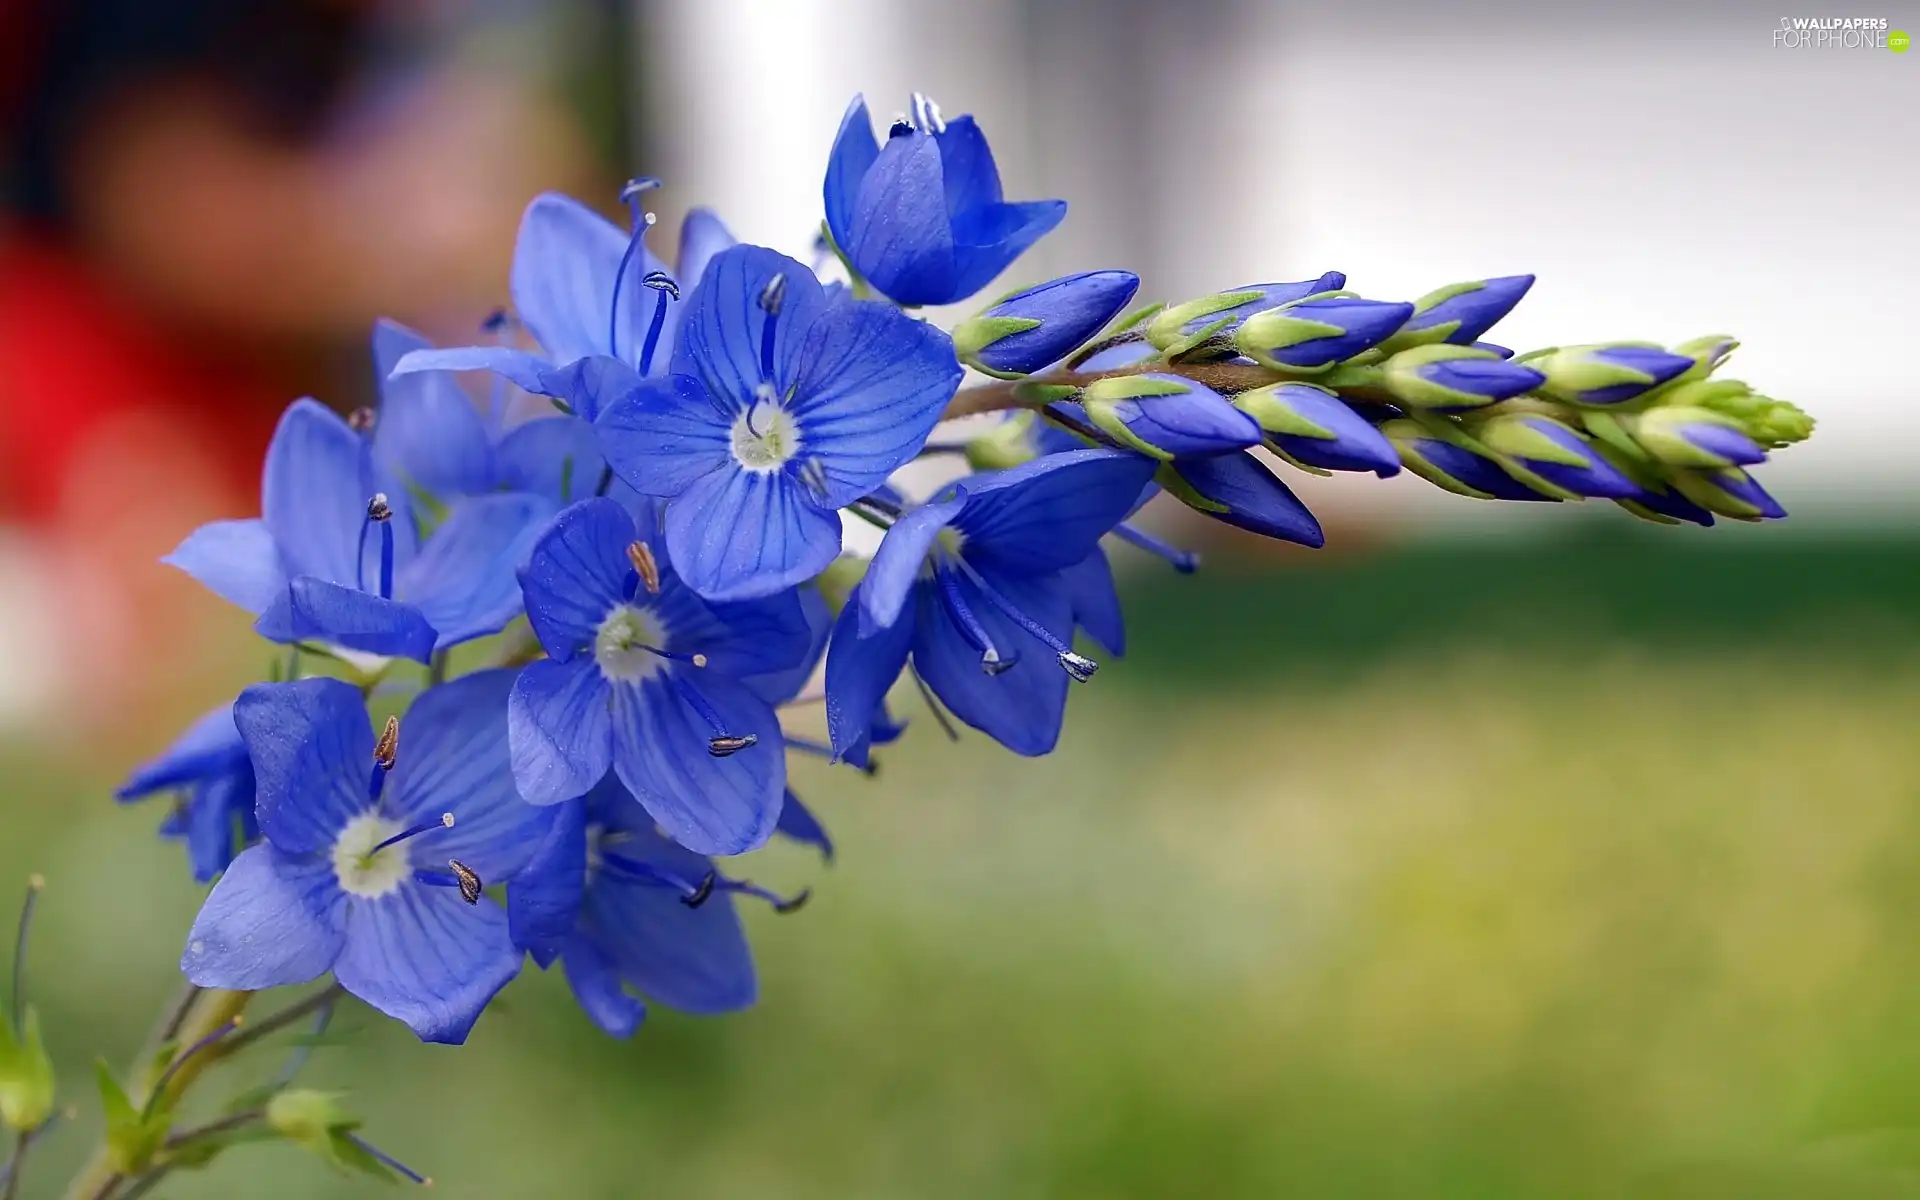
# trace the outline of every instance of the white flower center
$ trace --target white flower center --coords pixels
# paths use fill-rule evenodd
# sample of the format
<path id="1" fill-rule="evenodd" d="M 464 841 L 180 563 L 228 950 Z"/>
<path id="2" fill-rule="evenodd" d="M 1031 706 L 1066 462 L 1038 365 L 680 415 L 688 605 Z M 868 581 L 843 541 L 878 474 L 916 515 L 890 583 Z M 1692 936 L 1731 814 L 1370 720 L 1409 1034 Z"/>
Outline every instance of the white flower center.
<path id="1" fill-rule="evenodd" d="M 745 470 L 762 473 L 776 471 L 798 454 L 801 444 L 798 428 L 791 414 L 782 407 L 767 388 L 750 407 L 736 418 L 731 430 L 731 453 Z"/>
<path id="2" fill-rule="evenodd" d="M 645 647 L 664 648 L 666 630 L 651 610 L 624 603 L 615 606 L 602 621 L 596 633 L 594 648 L 595 659 L 604 677 L 615 682 L 639 683 L 662 671 L 666 661 Z"/>
<path id="3" fill-rule="evenodd" d="M 409 842 L 403 841 L 375 851 L 374 846 L 403 830 L 403 826 L 371 810 L 352 819 L 342 831 L 333 848 L 332 861 L 339 884 L 349 895 L 372 899 L 390 894 L 409 876 L 411 868 Z"/>

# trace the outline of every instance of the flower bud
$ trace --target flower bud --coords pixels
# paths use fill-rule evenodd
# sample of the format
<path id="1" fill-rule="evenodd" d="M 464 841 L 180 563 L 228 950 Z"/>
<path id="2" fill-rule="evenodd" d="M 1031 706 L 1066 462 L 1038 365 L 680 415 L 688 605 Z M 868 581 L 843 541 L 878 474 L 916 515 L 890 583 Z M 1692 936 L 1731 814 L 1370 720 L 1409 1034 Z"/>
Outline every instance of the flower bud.
<path id="1" fill-rule="evenodd" d="M 1577 431 L 1555 418 L 1535 413 L 1518 413 L 1493 417 L 1476 428 L 1475 434 L 1487 449 L 1506 457 L 1551 485 L 1575 496 L 1618 498 L 1635 496 L 1642 490 Z"/>
<path id="2" fill-rule="evenodd" d="M 1257 423 L 1217 393 L 1192 380 L 1169 374 L 1143 374 L 1099 379 L 1082 390 L 1080 401 L 1089 423 L 1125 446 L 1160 460 L 1218 454 L 1257 445 L 1261 436 Z"/>
<path id="3" fill-rule="evenodd" d="M 869 565 L 869 560 L 856 555 L 842 554 L 834 559 L 815 581 L 818 588 L 830 611 L 837 616 L 844 607 L 853 589 L 864 577 Z"/>
<path id="4" fill-rule="evenodd" d="M 1452 284 L 1435 290 L 1415 301 L 1413 314 L 1387 342 L 1384 349 L 1391 353 L 1415 346 L 1439 343 L 1470 345 L 1505 316 L 1523 297 L 1534 281 L 1533 275 L 1519 275 Z"/>
<path id="5" fill-rule="evenodd" d="M 1756 393 L 1741 381 L 1704 379 L 1686 383 L 1660 394 L 1659 405 L 1677 407 L 1692 406 L 1707 409 L 1735 420 L 1745 433 L 1764 448 L 1778 448 L 1805 440 L 1815 427 L 1813 419 L 1795 405 Z"/>
<path id="6" fill-rule="evenodd" d="M 358 1123 L 340 1104 L 340 1094 L 306 1089 L 285 1089 L 275 1094 L 266 1106 L 265 1117 L 270 1129 L 294 1143 L 324 1154 L 328 1152 L 328 1144 L 335 1130 L 355 1128 Z"/>
<path id="7" fill-rule="evenodd" d="M 37 1010 L 29 1004 L 24 1007 L 18 1029 L 0 1005 L 0 1119 L 10 1129 L 23 1132 L 39 1128 L 53 1112 L 55 1085 L 54 1071 L 42 1039 Z"/>
<path id="8" fill-rule="evenodd" d="M 1231 334 L 1241 321 L 1253 313 L 1317 294 L 1336 291 L 1345 285 L 1346 277 L 1341 272 L 1329 272 L 1314 280 L 1286 283 L 1255 284 L 1199 298 L 1162 309 L 1146 327 L 1146 337 L 1149 343 L 1169 356 L 1185 353 L 1212 337 Z"/>
<path id="9" fill-rule="evenodd" d="M 1596 406 L 1609 406 L 1634 400 L 1650 389 L 1675 378 L 1694 365 L 1694 360 L 1644 343 L 1610 343 L 1559 348 L 1527 363 L 1546 375 L 1541 391 L 1569 403 Z"/>
<path id="10" fill-rule="evenodd" d="M 1397 352 L 1379 366 L 1382 385 L 1405 407 L 1444 412 L 1480 407 L 1526 393 L 1540 386 L 1545 376 L 1525 364 L 1514 363 L 1478 348 L 1440 343 L 1414 347 Z"/>
<path id="11" fill-rule="evenodd" d="M 965 446 L 965 456 L 969 466 L 976 471 L 1003 470 L 1012 468 L 1033 460 L 1043 453 L 1035 436 L 1035 427 L 1041 424 L 1037 414 L 1031 410 L 1017 410 L 983 433 L 969 440 Z"/>
<path id="12" fill-rule="evenodd" d="M 1644 486 L 1637 497 L 1616 499 L 1615 503 L 1633 515 L 1652 522 L 1672 525 L 1683 521 L 1703 526 L 1712 526 L 1715 522 L 1714 514 L 1687 499 L 1683 494 L 1663 482 L 1654 486 Z"/>
<path id="13" fill-rule="evenodd" d="M 1676 470 L 1672 476 L 1673 484 L 1686 498 L 1715 513 L 1735 519 L 1750 521 L 1785 518 L 1786 512 L 1749 473 L 1738 466 L 1712 470 Z"/>
<path id="14" fill-rule="evenodd" d="M 1449 440 L 1415 420 L 1395 418 L 1379 427 L 1398 453 L 1401 461 L 1409 470 L 1444 490 L 1470 498 L 1533 501 L 1559 501 L 1560 494 L 1545 494 L 1516 479 L 1496 461 L 1481 454 L 1459 440 Z"/>
<path id="15" fill-rule="evenodd" d="M 960 362 L 991 375 L 1013 379 L 1034 372 L 1066 357 L 1097 334 L 1128 305 L 1138 288 L 1139 278 L 1128 271 L 1107 270 L 1067 276 L 1012 294 L 959 324 L 951 333 Z"/>
<path id="16" fill-rule="evenodd" d="M 1324 546 L 1324 534 L 1315 517 L 1299 498 L 1250 452 L 1237 452 L 1209 457 L 1188 459 L 1162 465 L 1154 479 L 1170 494 L 1204 515 L 1257 534 L 1316 548 Z"/>
<path id="17" fill-rule="evenodd" d="M 1302 372 L 1317 372 L 1368 350 L 1390 336 L 1412 314 L 1412 304 L 1373 301 L 1342 293 L 1311 297 L 1249 316 L 1234 334 L 1234 344 L 1242 353 L 1275 370 Z"/>
<path id="18" fill-rule="evenodd" d="M 1400 459 L 1386 438 L 1333 392 L 1306 382 L 1282 382 L 1243 392 L 1234 398 L 1233 404 L 1258 422 L 1270 446 L 1298 464 L 1326 470 L 1371 471 L 1384 478 L 1399 472 Z"/>
<path id="19" fill-rule="evenodd" d="M 1751 465 L 1765 460 L 1766 452 L 1744 432 L 1737 420 L 1706 408 L 1687 406 L 1662 406 L 1622 417 L 1620 421 L 1635 441 L 1658 461 L 1674 466 L 1708 468 Z"/>

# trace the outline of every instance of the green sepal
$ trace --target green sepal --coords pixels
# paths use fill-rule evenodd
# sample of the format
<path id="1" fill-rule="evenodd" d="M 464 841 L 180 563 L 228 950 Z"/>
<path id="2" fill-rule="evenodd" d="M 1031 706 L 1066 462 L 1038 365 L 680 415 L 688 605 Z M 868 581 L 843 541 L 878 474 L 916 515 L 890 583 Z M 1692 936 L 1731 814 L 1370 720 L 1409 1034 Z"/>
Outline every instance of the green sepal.
<path id="1" fill-rule="evenodd" d="M 870 564 L 868 559 L 857 555 L 842 554 L 833 560 L 815 581 L 818 588 L 829 609 L 836 617 L 844 608 L 854 587 L 862 580 Z"/>
<path id="2" fill-rule="evenodd" d="M 1231 403 L 1256 421 L 1264 432 L 1273 434 L 1331 440 L 1337 436 L 1334 432 L 1306 418 L 1281 398 L 1281 388 L 1308 387 L 1337 398 L 1337 394 L 1330 388 L 1302 382 L 1280 382 L 1248 390 L 1231 397 Z"/>
<path id="3" fill-rule="evenodd" d="M 1481 443 L 1499 461 L 1515 458 L 1552 463 L 1577 468 L 1588 466 L 1589 460 L 1540 431 L 1535 425 L 1535 421 L 1550 421 L 1578 436 L 1577 432 L 1564 422 L 1537 413 L 1496 416 L 1475 426 L 1475 433 Z"/>
<path id="4" fill-rule="evenodd" d="M 163 1095 L 157 1095 L 147 1111 L 136 1108 L 104 1059 L 95 1059 L 95 1073 L 106 1125 L 105 1141 L 109 1159 L 116 1170 L 127 1175 L 138 1174 L 152 1164 L 154 1157 L 164 1142 L 172 1123 L 172 1103 Z"/>
<path id="5" fill-rule="evenodd" d="M 963 364 L 990 376 L 1003 379 L 1025 379 L 1025 373 L 1001 371 L 987 366 L 978 359 L 978 353 L 1005 338 L 1040 327 L 1044 322 L 1032 317 L 988 316 L 983 312 L 960 322 L 951 332 L 956 355 Z"/>
<path id="6" fill-rule="evenodd" d="M 1172 379 L 1143 376 L 1116 376 L 1097 380 L 1083 389 L 1080 402 L 1090 424 L 1122 445 L 1162 461 L 1171 461 L 1173 454 L 1143 440 L 1129 428 L 1118 412 L 1118 403 L 1160 396 L 1186 394 L 1192 390 L 1190 386 Z"/>
<path id="7" fill-rule="evenodd" d="M 8 1012 L 0 1011 L 0 1119 L 11 1129 L 23 1132 L 39 1128 L 53 1112 L 55 1081 L 53 1066 L 45 1048 L 37 1010 L 28 1004 L 22 1014 L 21 1028 L 16 1029 Z"/>
<path id="8" fill-rule="evenodd" d="M 1707 409 L 1733 419 L 1744 432 L 1765 448 L 1775 449 L 1802 441 L 1811 435 L 1815 425 L 1813 418 L 1795 405 L 1754 392 L 1743 382 L 1736 380 L 1698 380 L 1677 389 L 1661 391 L 1660 404 L 1668 406 L 1691 406 Z"/>
<path id="9" fill-rule="evenodd" d="M 1020 405 L 1030 408 L 1043 408 L 1050 404 L 1074 399 L 1080 390 L 1076 385 L 1044 383 L 1031 379 L 1014 384 L 1014 398 Z"/>
<path id="10" fill-rule="evenodd" d="M 1740 421 L 1703 407 L 1668 405 L 1621 417 L 1621 422 L 1637 443 L 1656 460 L 1672 466 L 1711 469 L 1735 465 L 1724 457 L 1695 445 L 1681 433 L 1681 428 L 1688 425 L 1715 425 L 1744 433 L 1745 429 Z"/>
<path id="11" fill-rule="evenodd" d="M 396 1182 L 399 1177 L 353 1141 L 350 1136 L 362 1123 L 349 1115 L 339 1103 L 340 1094 L 307 1089 L 289 1089 L 278 1093 L 266 1107 L 267 1127 L 281 1137 L 315 1154 L 332 1167 L 344 1173 L 359 1172 L 389 1182 Z"/>
<path id="12" fill-rule="evenodd" d="M 1587 432 L 1597 442 L 1618 452 L 1619 456 L 1634 462 L 1645 463 L 1652 461 L 1648 452 L 1635 441 L 1614 414 L 1598 409 L 1574 410 Z M 1675 524 L 1670 519 L 1662 517 L 1663 521 Z"/>
<path id="13" fill-rule="evenodd" d="M 1473 347 L 1441 343 L 1418 345 L 1396 352 L 1379 367 L 1380 382 L 1396 403 L 1405 407 L 1452 410 L 1460 410 L 1484 407 L 1493 402 L 1489 397 L 1461 391 L 1432 382 L 1420 375 L 1418 368 L 1435 362 L 1465 359 L 1499 359 L 1498 353 Z"/>
<path id="14" fill-rule="evenodd" d="M 1235 349 L 1269 369 L 1289 374 L 1319 374 L 1331 369 L 1335 363 L 1315 368 L 1301 368 L 1282 363 L 1272 357 L 1270 351 L 1321 339 L 1338 336 L 1345 332 L 1341 327 L 1320 321 L 1289 315 L 1290 304 L 1256 313 L 1246 319 L 1234 333 Z M 1320 295 L 1338 295 L 1343 293 L 1324 293 Z"/>
<path id="15" fill-rule="evenodd" d="M 1038 457 L 1038 451 L 1032 436 L 1037 418 L 1033 411 L 1015 411 L 994 427 L 966 443 L 965 454 L 968 463 L 975 471 L 1002 470 L 1021 465 Z"/>
<path id="16" fill-rule="evenodd" d="M 1593 391 L 1624 384 L 1652 384 L 1653 377 L 1641 370 L 1595 357 L 1592 352 L 1605 349 L 1633 347 L 1658 350 L 1665 349 L 1656 343 L 1640 341 L 1615 341 L 1558 348 L 1550 353 L 1528 362 L 1547 377 L 1538 390 L 1566 403 L 1582 405 L 1582 396 Z M 1641 408 L 1648 403 L 1648 393 L 1643 393 L 1625 401 L 1604 406 L 1617 412 Z"/>
<path id="17" fill-rule="evenodd" d="M 1110 336 L 1124 332 L 1133 328 L 1153 317 L 1166 308 L 1165 302 L 1153 302 L 1139 307 L 1123 317 L 1109 331 Z"/>
<path id="18" fill-rule="evenodd" d="M 1190 322 L 1262 298 L 1266 293 L 1261 288 L 1211 294 L 1175 305 L 1161 307 L 1148 324 L 1145 332 L 1146 340 L 1168 357 L 1187 352 L 1208 340 L 1232 322 L 1230 317 L 1206 325 L 1190 334 L 1183 333 L 1182 328 Z M 1129 328 L 1126 323 L 1119 328 Z"/>
<path id="19" fill-rule="evenodd" d="M 1670 348 L 1669 352 L 1693 358 L 1694 364 L 1673 378 L 1649 390 L 1642 398 L 1655 397 L 1654 403 L 1662 402 L 1677 388 L 1706 379 L 1741 344 L 1729 335 L 1707 335 L 1680 343 Z"/>
<path id="20" fill-rule="evenodd" d="M 1459 329 L 1461 321 L 1455 320 L 1435 324 L 1426 328 L 1410 331 L 1403 328 L 1380 343 L 1379 349 L 1389 356 L 1410 348 L 1444 342 Z M 1453 297 L 1484 289 L 1486 282 L 1477 280 L 1450 284 L 1431 291 L 1414 302 L 1414 316 L 1419 315 Z"/>
<path id="21" fill-rule="evenodd" d="M 1721 488 L 1713 480 L 1720 471 L 1677 468 L 1671 472 L 1669 477 L 1674 488 L 1688 499 L 1718 515 L 1737 520 L 1756 522 L 1764 519 L 1760 510 Z M 1725 468 L 1730 472 L 1741 472 L 1740 468 Z"/>
<path id="22" fill-rule="evenodd" d="M 1210 514 L 1223 514 L 1231 511 L 1229 506 L 1202 496 L 1168 461 L 1157 469 L 1154 480 L 1164 491 L 1195 510 Z"/>
<path id="23" fill-rule="evenodd" d="M 1403 466 L 1428 482 L 1451 493 L 1470 498 L 1489 500 L 1494 498 L 1491 494 L 1465 484 L 1442 471 L 1419 452 L 1417 442 L 1422 439 L 1431 439 L 1435 436 L 1421 423 L 1405 417 L 1384 422 L 1377 428 L 1395 448 Z"/>

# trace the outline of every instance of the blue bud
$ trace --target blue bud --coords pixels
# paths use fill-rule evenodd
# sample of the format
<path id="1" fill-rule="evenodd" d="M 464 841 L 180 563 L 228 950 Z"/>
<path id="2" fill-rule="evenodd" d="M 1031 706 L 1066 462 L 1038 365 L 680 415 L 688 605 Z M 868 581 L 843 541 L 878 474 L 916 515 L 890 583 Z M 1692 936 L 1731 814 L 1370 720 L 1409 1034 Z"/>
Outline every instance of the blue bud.
<path id="1" fill-rule="evenodd" d="M 956 352 L 963 363 L 989 374 L 1011 379 L 1035 372 L 1071 354 L 1101 331 L 1131 300 L 1138 288 L 1139 278 L 1130 272 L 1110 270 L 1070 275 L 1012 294 L 958 325 L 952 332 Z"/>
<path id="2" fill-rule="evenodd" d="M 1234 398 L 1233 405 L 1254 418 L 1266 435 L 1268 446 L 1300 465 L 1326 470 L 1371 471 L 1384 478 L 1398 473 L 1401 464 L 1398 455 L 1384 436 L 1335 393 L 1309 383 L 1283 382 L 1243 392 Z"/>
<path id="3" fill-rule="evenodd" d="M 1438 344 L 1413 347 L 1394 354 L 1379 366 L 1382 384 L 1403 406 L 1441 412 L 1459 411 L 1484 406 L 1532 391 L 1543 383 L 1545 376 L 1527 365 L 1504 360 L 1474 347 Z"/>
<path id="4" fill-rule="evenodd" d="M 1534 413 L 1523 413 L 1493 417 L 1476 427 L 1475 434 L 1487 449 L 1511 459 L 1521 468 L 1576 497 L 1630 498 L 1640 494 L 1641 487 L 1610 462 L 1591 442 L 1569 426 L 1552 417 Z"/>
<path id="5" fill-rule="evenodd" d="M 1186 353 L 1212 337 L 1229 337 L 1242 321 L 1254 313 L 1316 295 L 1337 291 L 1345 285 L 1346 277 L 1337 270 L 1308 281 L 1252 284 L 1166 307 L 1153 317 L 1146 330 L 1147 341 L 1168 356 Z"/>
<path id="6" fill-rule="evenodd" d="M 1514 355 L 1514 351 L 1510 348 L 1493 343 L 1482 341 L 1476 341 L 1471 344 L 1472 348 L 1481 350 L 1492 354 L 1501 359 L 1511 359 Z"/>
<path id="7" fill-rule="evenodd" d="M 1620 418 L 1622 424 L 1635 441 L 1658 461 L 1675 466 L 1707 468 L 1754 465 L 1765 460 L 1768 454 L 1745 432 L 1736 418 L 1705 408 L 1689 406 L 1661 406 Z"/>
<path id="8" fill-rule="evenodd" d="M 1671 478 L 1674 486 L 1690 500 L 1720 515 L 1747 521 L 1785 518 L 1787 511 L 1748 473 L 1737 466 L 1714 470 L 1676 470 Z"/>
<path id="9" fill-rule="evenodd" d="M 1100 379 L 1084 388 L 1079 399 L 1088 422 L 1123 445 L 1160 460 L 1219 454 L 1258 445 L 1262 433 L 1254 420 L 1217 393 L 1190 379 L 1170 374 L 1143 374 Z"/>
<path id="10" fill-rule="evenodd" d="M 1560 494 L 1544 494 L 1514 477 L 1496 461 L 1481 454 L 1466 445 L 1445 439 L 1429 428 L 1408 418 L 1384 422 L 1379 431 L 1391 441 L 1406 468 L 1442 489 L 1471 498 L 1528 501 L 1558 501 Z"/>
<path id="11" fill-rule="evenodd" d="M 1240 529 L 1318 549 L 1324 545 L 1324 534 L 1317 520 L 1295 494 L 1250 453 L 1237 452 L 1210 457 L 1184 460 L 1163 465 L 1154 478 L 1168 492 L 1197 511 Z"/>
<path id="12" fill-rule="evenodd" d="M 1452 284 L 1429 293 L 1414 302 L 1414 313 L 1395 335 L 1387 347 L 1390 352 L 1413 346 L 1445 342 L 1460 345 L 1472 344 L 1510 311 L 1526 293 L 1534 281 L 1533 275 L 1518 275 Z"/>
<path id="13" fill-rule="evenodd" d="M 1310 372 L 1325 370 L 1384 341 L 1412 314 L 1413 305 L 1403 302 L 1379 302 L 1339 293 L 1305 299 L 1249 316 L 1234 335 L 1234 344 L 1243 353 L 1269 368 L 1285 371 Z"/>
<path id="14" fill-rule="evenodd" d="M 1692 357 L 1671 353 L 1656 346 L 1634 343 L 1614 343 L 1559 348 L 1528 362 L 1547 377 L 1540 390 L 1568 403 L 1604 407 L 1632 401 L 1649 390 L 1676 378 L 1696 365 Z"/>
<path id="15" fill-rule="evenodd" d="M 1664 524 L 1686 522 L 1709 527 L 1715 523 L 1714 515 L 1666 484 L 1645 487 L 1640 494 L 1632 498 L 1622 498 L 1615 501 L 1623 509 L 1643 519 Z"/>

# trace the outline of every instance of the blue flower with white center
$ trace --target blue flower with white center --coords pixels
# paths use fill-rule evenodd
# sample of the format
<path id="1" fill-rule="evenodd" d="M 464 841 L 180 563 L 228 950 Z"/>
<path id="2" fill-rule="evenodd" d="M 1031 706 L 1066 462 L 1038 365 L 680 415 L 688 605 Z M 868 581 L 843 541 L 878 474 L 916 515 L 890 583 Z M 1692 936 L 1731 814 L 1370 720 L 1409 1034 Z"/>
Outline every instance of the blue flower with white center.
<path id="1" fill-rule="evenodd" d="M 765 248 L 743 245 L 720 253 L 692 294 L 668 379 L 640 385 L 609 406 L 596 423 L 602 453 L 615 472 L 638 493 L 668 499 L 664 525 L 666 553 L 686 585 L 710 600 L 733 600 L 769 595 L 814 577 L 834 559 L 841 546 L 839 508 L 871 492 L 918 453 L 963 375 L 947 335 L 885 303 L 828 298 L 811 272 L 793 260 Z"/>
<path id="2" fill-rule="evenodd" d="M 522 956 L 510 940 L 506 913 L 481 893 L 485 883 L 506 881 L 524 867 L 552 822 L 552 811 L 525 804 L 515 793 L 507 757 L 507 698 L 514 674 L 488 670 L 427 690 L 376 739 L 360 692 L 335 679 L 251 686 L 235 701 L 234 718 L 257 773 L 257 818 L 264 840 L 241 853 L 211 891 L 189 934 L 180 967 L 197 986 L 249 990 L 303 984 L 331 971 L 342 987 L 431 1041 L 461 1043 L 486 1003 L 517 973 Z"/>
<path id="3" fill-rule="evenodd" d="M 560 513 L 535 546 L 521 579 L 532 629 L 550 659 L 527 665 L 513 690 L 509 716 L 513 775 L 524 797 L 535 804 L 554 804 L 586 794 L 610 768 L 671 837 L 701 854 L 735 854 L 763 844 L 774 830 L 786 781 L 780 727 L 771 704 L 794 686 L 792 676 L 814 643 L 807 608 L 794 590 L 749 602 L 708 604 L 686 587 L 654 549 L 659 539 L 649 512 L 634 517 L 612 500 L 597 497 Z"/>
<path id="4" fill-rule="evenodd" d="M 231 705 L 223 705 L 198 719 L 161 755 L 140 767 L 117 789 L 116 798 L 127 803 L 165 792 L 177 795 L 176 805 L 159 829 L 162 837 L 184 840 L 195 880 L 207 883 L 228 866 L 241 848 L 259 838 L 254 812 L 255 785 L 252 764 L 234 721 Z"/>
<path id="5" fill-rule="evenodd" d="M 644 245 L 654 216 L 643 211 L 639 199 L 659 181 L 643 179 L 630 182 L 622 196 L 632 212 L 631 232 L 625 233 L 575 199 L 551 192 L 534 198 L 522 219 L 510 275 L 510 289 L 515 311 L 540 348 L 538 354 L 503 345 L 416 349 L 395 363 L 398 373 L 482 369 L 495 372 L 526 391 L 557 398 L 585 420 L 594 420 L 603 389 L 593 375 L 613 365 L 620 376 L 664 374 L 683 315 L 682 289 L 701 277 L 711 259 L 735 241 L 716 215 L 704 208 L 691 211 L 682 227 L 676 277 Z"/>
<path id="6" fill-rule="evenodd" d="M 844 757 L 868 736 L 877 707 L 910 658 L 921 678 L 957 717 L 1022 755 L 1051 752 L 1059 737 L 1069 678 L 1085 681 L 1097 666 L 1071 649 L 1079 583 L 1068 575 L 1136 504 L 1153 471 L 1152 460 L 1125 452 L 1090 449 L 1050 455 L 1007 471 L 971 477 L 896 520 L 838 619 L 826 658 L 828 722 L 834 750 Z"/>
<path id="7" fill-rule="evenodd" d="M 302 399 L 287 409 L 268 449 L 262 488 L 262 518 L 213 522 L 196 530 L 164 560 L 256 616 L 255 631 L 275 642 L 317 641 L 367 653 L 427 661 L 436 650 L 499 632 L 522 608 L 513 575 L 534 535 L 553 510 L 542 497 L 524 493 L 493 494 L 460 500 L 422 541 L 404 491 L 373 463 L 366 438 L 314 400 Z"/>
<path id="8" fill-rule="evenodd" d="M 949 304 L 977 293 L 1065 217 L 1067 206 L 1063 199 L 1007 203 L 989 144 L 971 115 L 945 121 L 931 99 L 915 93 L 909 117 L 894 121 L 884 147 L 877 138 L 863 97 L 856 96 L 846 112 L 831 153 L 823 190 L 828 231 L 853 270 L 882 294 L 905 306 Z"/>
<path id="9" fill-rule="evenodd" d="M 734 904 L 737 894 L 765 900 L 781 912 L 796 909 L 807 894 L 788 899 L 720 873 L 712 860 L 659 835 L 649 815 L 610 777 L 585 796 L 557 807 L 555 823 L 526 869 L 507 889 L 511 933 L 543 969 L 559 959 L 580 1008 L 604 1031 L 616 1037 L 629 1037 L 645 1017 L 643 997 L 690 1014 L 718 1014 L 748 1008 L 758 995 L 751 952 Z M 796 804 L 807 825 L 824 840 L 824 831 Z"/>

